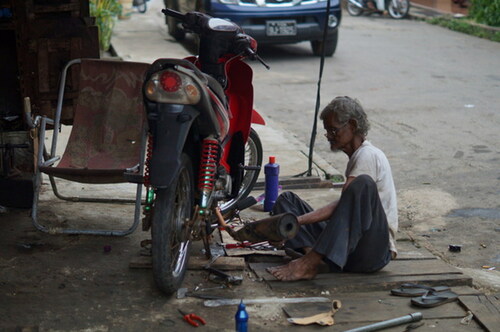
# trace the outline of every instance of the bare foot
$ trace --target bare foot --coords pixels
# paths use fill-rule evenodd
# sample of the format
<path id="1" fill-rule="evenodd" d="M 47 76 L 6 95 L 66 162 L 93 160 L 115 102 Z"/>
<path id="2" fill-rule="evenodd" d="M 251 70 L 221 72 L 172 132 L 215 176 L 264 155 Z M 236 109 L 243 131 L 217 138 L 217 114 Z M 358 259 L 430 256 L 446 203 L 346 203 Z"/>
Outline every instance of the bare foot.
<path id="1" fill-rule="evenodd" d="M 309 280 L 314 278 L 318 272 L 318 267 L 322 261 L 322 256 L 314 251 L 310 251 L 309 253 L 284 265 L 267 269 L 267 271 L 275 277 L 280 280 L 286 281 L 303 280 Z"/>

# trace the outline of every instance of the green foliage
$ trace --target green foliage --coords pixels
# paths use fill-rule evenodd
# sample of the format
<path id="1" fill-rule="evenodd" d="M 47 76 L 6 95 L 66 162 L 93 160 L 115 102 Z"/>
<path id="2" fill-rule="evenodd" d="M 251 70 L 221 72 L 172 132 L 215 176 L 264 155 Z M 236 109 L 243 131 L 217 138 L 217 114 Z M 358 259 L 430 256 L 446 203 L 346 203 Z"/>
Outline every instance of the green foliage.
<path id="1" fill-rule="evenodd" d="M 500 42 L 500 31 L 491 31 L 493 30 L 483 28 L 465 19 L 459 19 L 448 17 L 442 16 L 444 17 L 438 17 L 427 20 L 429 23 L 445 27 L 452 30 L 476 36 L 477 37 L 488 39 L 493 41 Z"/>
<path id="2" fill-rule="evenodd" d="M 90 0 L 89 4 L 90 10 L 90 15 L 95 17 L 106 16 L 116 16 L 120 14 L 122 10 L 122 7 L 118 0 Z"/>
<path id="3" fill-rule="evenodd" d="M 98 27 L 99 41 L 100 48 L 102 51 L 106 51 L 110 48 L 110 44 L 112 33 L 114 26 L 116 17 L 121 13 L 122 7 L 118 0 L 90 0 L 90 15 L 96 18 L 96 23 Z"/>
<path id="4" fill-rule="evenodd" d="M 471 6 L 469 10 L 469 14 L 471 18 L 475 19 L 477 22 L 496 27 L 500 27 L 500 0 L 471 0 Z"/>

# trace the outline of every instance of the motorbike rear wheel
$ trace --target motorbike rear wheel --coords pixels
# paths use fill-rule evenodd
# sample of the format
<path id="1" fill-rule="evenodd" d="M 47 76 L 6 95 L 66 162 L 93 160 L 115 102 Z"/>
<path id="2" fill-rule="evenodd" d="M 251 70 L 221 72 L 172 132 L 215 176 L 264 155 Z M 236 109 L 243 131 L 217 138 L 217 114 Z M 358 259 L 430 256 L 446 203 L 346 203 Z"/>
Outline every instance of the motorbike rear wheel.
<path id="1" fill-rule="evenodd" d="M 190 230 L 185 228 L 185 221 L 191 219 L 193 211 L 193 194 L 195 190 L 193 172 L 191 161 L 187 154 L 182 154 L 181 159 L 181 166 L 178 174 L 169 188 L 161 189 L 157 189 L 155 198 L 151 232 L 152 238 L 152 254 L 153 276 L 158 287 L 166 294 L 172 294 L 180 287 L 183 281 L 187 266 L 189 255 L 190 242 L 188 234 Z"/>
<path id="2" fill-rule="evenodd" d="M 253 188 L 258 178 L 260 171 L 258 170 L 245 170 L 241 186 L 237 196 L 229 201 L 225 202 L 219 206 L 223 214 L 233 209 L 237 202 L 247 197 Z M 256 131 L 252 128 L 251 128 L 248 140 L 245 147 L 245 166 L 262 166 L 263 154 L 263 150 L 261 141 Z"/>
<path id="3" fill-rule="evenodd" d="M 391 17 L 395 19 L 400 19 L 405 18 L 408 14 L 410 8 L 410 4 L 409 0 L 390 0 L 389 3 L 388 8 L 388 12 Z"/>
<path id="4" fill-rule="evenodd" d="M 363 9 L 348 1 L 347 0 L 346 8 L 348 12 L 351 16 L 359 16 L 363 14 Z"/>

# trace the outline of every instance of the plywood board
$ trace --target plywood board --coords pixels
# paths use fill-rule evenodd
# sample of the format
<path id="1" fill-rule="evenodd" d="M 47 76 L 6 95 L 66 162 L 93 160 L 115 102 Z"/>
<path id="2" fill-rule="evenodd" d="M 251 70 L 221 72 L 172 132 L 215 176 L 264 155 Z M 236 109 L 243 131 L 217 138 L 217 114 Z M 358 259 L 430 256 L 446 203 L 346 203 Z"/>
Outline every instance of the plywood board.
<path id="1" fill-rule="evenodd" d="M 302 281 L 286 282 L 277 280 L 270 274 L 264 268 L 277 265 L 272 263 L 249 263 L 250 268 L 256 273 L 257 277 L 266 281 L 273 290 L 292 290 L 296 289 L 307 290 L 326 290 L 342 292 L 347 291 L 357 292 L 379 290 L 387 290 L 397 287 L 401 284 L 406 282 L 421 283 L 433 286 L 439 285 L 458 286 L 472 286 L 472 278 L 459 273 L 452 269 L 433 269 L 434 273 L 430 273 L 431 269 L 424 273 L 417 269 L 410 267 L 406 270 L 398 274 L 385 272 L 381 271 L 376 273 L 366 274 L 336 273 L 318 274 L 315 279 Z M 413 261 L 416 262 L 427 262 L 425 261 Z M 418 264 L 421 268 L 423 264 Z"/>
<path id="2" fill-rule="evenodd" d="M 428 309 L 415 307 L 411 305 L 410 298 L 398 297 L 387 294 L 381 297 L 372 295 L 368 292 L 363 296 L 353 298 L 348 293 L 336 294 L 330 298 L 341 301 L 342 305 L 339 311 L 335 314 L 334 318 L 337 323 L 362 322 L 368 323 L 381 321 L 403 316 L 416 312 L 421 312 L 425 319 L 453 318 L 462 319 L 466 314 L 466 312 L 457 301 Z M 301 304 L 288 304 L 283 307 L 284 310 L 289 317 L 305 317 L 313 315 L 316 313 L 327 312 L 332 304 L 324 303 L 303 303 Z"/>
<path id="3" fill-rule="evenodd" d="M 473 313 L 476 320 L 478 320 L 479 324 L 484 327 L 488 331 L 499 331 L 500 327 L 500 303 L 499 296 L 494 296 L 481 295 L 477 296 L 461 296 L 459 300 L 467 310 L 469 310 Z"/>
<path id="4" fill-rule="evenodd" d="M 354 273 L 322 273 L 317 275 L 315 279 L 328 279 L 335 278 L 335 280 L 350 278 L 354 277 L 387 276 L 385 277 L 394 276 L 421 275 L 446 274 L 462 274 L 462 272 L 456 268 L 439 260 L 393 260 L 385 267 L 380 271 L 368 274 Z M 251 267 L 259 276 L 265 280 L 277 280 L 265 270 L 265 268 L 285 264 L 284 263 L 250 263 Z"/>
<path id="5" fill-rule="evenodd" d="M 417 332 L 440 331 L 446 332 L 450 331 L 471 332 L 484 332 L 484 329 L 481 328 L 478 323 L 473 321 L 468 325 L 464 325 L 460 323 L 461 319 L 457 318 L 441 319 L 426 319 L 424 315 L 424 319 L 415 323 L 411 323 L 419 327 L 415 329 L 406 329 L 411 324 L 404 324 L 389 328 L 385 328 L 380 331 L 387 332 L 392 332 L 413 331 Z M 332 327 L 334 331 L 345 331 L 356 328 L 363 327 L 370 324 L 377 323 L 375 322 L 363 323 L 355 322 L 347 323 L 336 324 Z M 314 327 L 312 330 L 309 325 L 309 329 L 298 329 L 294 328 L 294 331 L 314 331 Z"/>

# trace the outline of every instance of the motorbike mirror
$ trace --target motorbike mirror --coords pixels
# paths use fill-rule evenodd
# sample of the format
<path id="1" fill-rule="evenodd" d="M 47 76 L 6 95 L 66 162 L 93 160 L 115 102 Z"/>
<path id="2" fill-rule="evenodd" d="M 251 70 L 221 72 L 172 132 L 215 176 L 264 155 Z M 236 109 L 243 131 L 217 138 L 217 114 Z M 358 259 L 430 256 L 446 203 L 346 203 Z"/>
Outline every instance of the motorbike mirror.
<path id="1" fill-rule="evenodd" d="M 229 21 L 223 19 L 217 18 L 211 18 L 208 22 L 208 24 L 209 28 L 215 31 L 219 31 L 223 32 L 224 31 L 231 32 L 238 31 L 239 27 L 235 24 Z"/>

